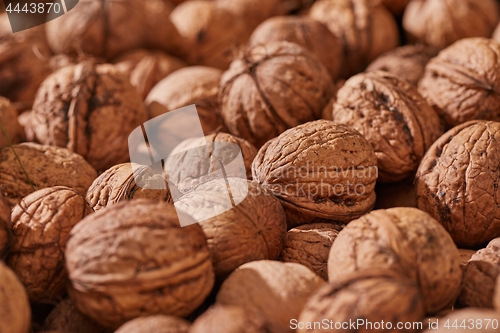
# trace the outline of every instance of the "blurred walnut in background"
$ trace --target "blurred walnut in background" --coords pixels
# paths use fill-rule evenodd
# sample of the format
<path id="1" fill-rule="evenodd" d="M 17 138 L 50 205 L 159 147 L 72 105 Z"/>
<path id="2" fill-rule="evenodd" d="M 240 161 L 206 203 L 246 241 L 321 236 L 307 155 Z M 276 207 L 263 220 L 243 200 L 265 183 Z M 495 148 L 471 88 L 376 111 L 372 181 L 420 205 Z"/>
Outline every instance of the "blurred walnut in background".
<path id="1" fill-rule="evenodd" d="M 9 143 L 14 144 L 21 142 L 25 138 L 25 134 L 23 129 L 18 121 L 18 112 L 7 98 L 0 97 L 0 149 L 9 145 Z"/>

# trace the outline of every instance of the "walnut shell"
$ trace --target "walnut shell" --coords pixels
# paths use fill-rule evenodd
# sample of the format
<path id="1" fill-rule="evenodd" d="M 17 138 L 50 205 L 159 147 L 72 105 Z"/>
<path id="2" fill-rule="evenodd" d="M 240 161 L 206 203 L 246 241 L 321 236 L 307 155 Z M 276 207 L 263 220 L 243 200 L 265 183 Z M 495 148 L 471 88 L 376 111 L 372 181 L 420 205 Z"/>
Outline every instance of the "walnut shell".
<path id="1" fill-rule="evenodd" d="M 86 193 L 88 188 L 97 176 L 95 169 L 84 160 L 80 155 L 73 153 L 66 149 L 57 147 L 40 145 L 33 143 L 24 143 L 13 146 L 16 155 L 9 146 L 0 150 L 0 191 L 7 200 L 8 204 L 12 207 L 19 203 L 21 199 L 34 191 L 31 185 L 32 180 L 36 189 L 40 189 L 53 186 L 66 186 L 73 189 L 82 195 Z M 24 173 L 16 157 L 17 155 L 26 173 Z M 26 174 L 29 176 L 30 180 L 26 179 Z"/>
<path id="2" fill-rule="evenodd" d="M 13 271 L 8 268 L 1 260 L 0 263 L 0 304 L 3 304 L 0 307 L 0 332 L 5 333 L 28 333 L 31 329 L 31 310 L 27 294 L 22 284 L 18 279 Z"/>
<path id="3" fill-rule="evenodd" d="M 264 145 L 257 154 L 252 166 L 253 179 L 272 191 L 280 199 L 287 215 L 287 220 L 289 228 L 302 224 L 324 220 L 332 220 L 346 223 L 370 211 L 376 201 L 374 189 L 377 177 L 376 157 L 371 146 L 360 133 L 348 126 L 325 120 L 319 120 L 292 128 Z"/>
<path id="4" fill-rule="evenodd" d="M 327 265 L 330 249 L 339 232 L 343 229 L 344 225 L 337 223 L 311 223 L 293 228 L 287 232 L 285 242 L 280 259 L 285 262 L 293 262 L 301 264 L 307 267 L 324 279 L 328 281 L 328 274 Z"/>
<path id="5" fill-rule="evenodd" d="M 0 260 L 3 260 L 7 254 L 10 248 L 13 238 L 12 232 L 11 213 L 11 208 L 0 193 Z"/>
<path id="6" fill-rule="evenodd" d="M 295 43 L 307 49 L 316 55 L 318 59 L 328 70 L 333 80 L 337 80 L 342 65 L 344 61 L 342 45 L 340 39 L 332 34 L 325 25 L 306 17 L 280 16 L 270 18 L 259 25 L 253 32 L 249 41 L 249 45 L 255 46 L 281 40 Z"/>
<path id="7" fill-rule="evenodd" d="M 68 291 L 77 308 L 102 326 L 115 328 L 136 317 L 157 314 L 187 316 L 199 306 L 209 294 L 214 282 L 213 268 L 203 232 L 199 225 L 193 225 L 181 228 L 173 205 L 141 199 L 122 202 L 91 215 L 84 219 L 72 229 L 66 248 L 66 266 L 69 273 L 70 283 Z M 190 219 L 187 215 L 182 219 Z"/>
<path id="8" fill-rule="evenodd" d="M 425 69 L 425 73 L 419 83 L 419 91 L 429 104 L 434 107 L 449 128 L 473 119 L 500 120 L 500 113 L 496 111 L 500 106 L 500 98 L 494 87 L 500 84 L 500 78 L 495 75 L 497 68 L 497 55 L 500 51 L 500 44 L 493 40 L 485 38 L 468 38 L 457 42 L 440 52 L 438 56 L 429 61 Z"/>
<path id="9" fill-rule="evenodd" d="M 334 88 L 329 73 L 313 54 L 296 44 L 287 42 L 272 42 L 262 45 L 258 45 L 249 49 L 241 56 L 233 61 L 229 70 L 223 74 L 220 85 L 220 94 L 222 106 L 222 115 L 227 126 L 231 133 L 249 141 L 257 147 L 261 147 L 265 142 L 277 136 L 286 130 L 298 125 L 321 117 L 321 112 L 333 94 Z"/>
<path id="10" fill-rule="evenodd" d="M 261 260 L 247 263 L 235 270 L 223 283 L 217 297 L 216 304 L 239 306 L 249 311 L 259 312 L 271 323 L 275 323 L 284 327 L 290 327 L 290 322 L 293 318 L 297 318 L 310 295 L 317 289 L 325 284 L 323 280 L 305 266 L 295 263 L 284 263 L 276 261 Z"/>
<path id="11" fill-rule="evenodd" d="M 359 131 L 368 141 L 372 146 L 376 154 L 379 173 L 378 182 L 396 182 L 412 176 L 416 170 L 424 154 L 433 142 L 443 133 L 439 117 L 433 108 L 427 104 L 414 86 L 390 73 L 379 71 L 362 73 L 350 78 L 337 93 L 337 100 L 333 108 L 333 120 L 348 125 Z"/>
<path id="12" fill-rule="evenodd" d="M 0 149 L 9 145 L 9 143 L 16 144 L 22 141 L 25 137 L 23 128 L 22 128 L 17 119 L 18 115 L 17 111 L 10 102 L 9 100 L 0 96 Z"/>
<path id="13" fill-rule="evenodd" d="M 445 47 L 461 39 L 471 37 L 490 37 L 499 20 L 499 10 L 498 3 L 494 0 L 437 0 L 433 1 L 419 0 L 411 0 L 408 4 L 404 13 L 403 20 L 403 26 L 410 40 L 421 42 L 428 45 L 440 47 Z"/>
<path id="14" fill-rule="evenodd" d="M 415 208 L 393 208 L 391 209 L 374 211 L 348 224 L 339 234 L 332 246 L 328 262 L 328 274 L 329 280 L 334 282 L 339 280 L 349 273 L 377 268 L 393 271 L 406 276 L 416 282 L 419 286 L 423 296 L 427 313 L 431 314 L 436 313 L 453 303 L 460 292 L 462 273 L 460 266 L 460 255 L 450 236 L 441 225 L 426 213 Z"/>
<path id="15" fill-rule="evenodd" d="M 122 325 L 115 333 L 134 333 L 143 332 L 166 333 L 187 333 L 190 327 L 190 323 L 183 319 L 175 317 L 170 316 L 158 315 L 143 317 L 136 318 Z"/>
<path id="16" fill-rule="evenodd" d="M 384 209 L 396 207 L 417 207 L 416 196 L 416 188 L 413 179 L 408 179 L 403 181 L 392 183 L 381 183 L 377 184 L 375 190 L 377 198 L 374 209 Z"/>
<path id="17" fill-rule="evenodd" d="M 65 67 L 57 71 L 43 82 L 38 92 L 33 109 L 32 125 L 38 140 L 43 143 L 67 148 L 83 156 L 93 166 L 99 171 L 105 170 L 113 165 L 125 162 L 129 159 L 128 138 L 130 132 L 147 120 L 147 114 L 141 98 L 123 73 L 119 72 L 112 64 L 96 65 L 92 62 L 84 62 L 77 65 Z"/>
<path id="18" fill-rule="evenodd" d="M 427 212 L 441 223 L 451 235 L 456 244 L 461 247 L 478 247 L 500 236 L 500 212 L 497 208 L 499 198 L 497 181 L 500 176 L 498 165 L 500 145 L 500 123 L 476 120 L 465 123 L 452 129 L 439 138 L 427 152 L 423 159 L 416 175 L 417 197 L 417 207 Z"/>
<path id="19" fill-rule="evenodd" d="M 424 331 L 424 333 L 443 333 L 447 332 L 466 333 L 494 333 L 498 332 L 498 322 L 500 322 L 500 315 L 494 311 L 489 309 L 467 308 L 466 309 L 456 310 L 444 317 L 439 319 L 438 325 Z M 452 326 L 456 324 L 456 326 Z"/>
<path id="20" fill-rule="evenodd" d="M 382 54 L 393 49 L 399 45 L 399 35 L 397 25 L 395 19 L 387 9 L 382 6 L 372 6 L 368 0 L 338 0 L 334 1 L 326 0 L 318 0 L 312 5 L 309 16 L 314 19 L 325 24 L 333 34 L 343 41 L 344 57 L 347 61 L 345 67 L 343 75 L 348 77 L 361 71 L 372 61 Z"/>
<path id="21" fill-rule="evenodd" d="M 67 273 L 64 267 L 64 251 L 70 230 L 82 219 L 92 211 L 83 197 L 74 190 L 66 187 L 57 186 L 39 190 L 26 196 L 12 211 L 12 217 L 13 231 L 15 236 L 7 262 L 19 278 L 25 287 L 31 301 L 41 303 L 50 303 L 60 298 L 65 291 L 65 285 L 67 277 Z"/>
<path id="22" fill-rule="evenodd" d="M 397 326 L 398 322 L 409 323 L 417 322 L 423 319 L 425 314 L 423 301 L 420 295 L 416 283 L 392 272 L 377 270 L 356 273 L 348 275 L 343 279 L 336 282 L 327 284 L 315 292 L 309 299 L 298 319 L 299 322 L 307 323 L 328 321 L 328 328 L 306 327 L 297 328 L 297 333 L 342 332 L 350 331 L 367 333 L 377 331 L 372 325 L 384 323 L 383 332 L 419 332 L 416 327 L 398 330 Z M 357 328 L 349 330 L 344 326 L 341 330 L 337 323 L 346 323 L 353 322 L 361 324 Z"/>

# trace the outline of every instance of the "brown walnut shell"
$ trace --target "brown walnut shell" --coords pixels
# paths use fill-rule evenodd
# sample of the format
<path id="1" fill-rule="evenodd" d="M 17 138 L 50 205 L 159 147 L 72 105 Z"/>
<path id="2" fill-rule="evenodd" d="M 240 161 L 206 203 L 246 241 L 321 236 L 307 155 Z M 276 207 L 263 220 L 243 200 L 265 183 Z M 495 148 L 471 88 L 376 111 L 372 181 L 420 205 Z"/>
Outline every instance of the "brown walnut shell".
<path id="1" fill-rule="evenodd" d="M 333 108 L 333 120 L 347 125 L 359 131 L 368 141 L 372 146 L 376 154 L 379 173 L 378 182 L 393 182 L 400 181 L 413 175 L 417 168 L 424 154 L 433 142 L 443 133 L 439 117 L 434 110 L 419 94 L 416 87 L 390 73 L 379 71 L 374 72 L 367 72 L 351 77 L 337 93 L 337 100 Z"/>
<path id="2" fill-rule="evenodd" d="M 10 248 L 13 238 L 12 232 L 11 213 L 11 208 L 0 193 L 0 260 L 3 260 Z"/>
<path id="3" fill-rule="evenodd" d="M 230 69 L 223 74 L 220 85 L 220 94 L 222 106 L 222 115 L 227 126 L 231 133 L 247 140 L 259 148 L 266 142 L 288 129 L 303 123 L 320 118 L 322 110 L 333 95 L 334 89 L 329 73 L 313 54 L 296 44 L 287 42 L 271 42 L 266 44 L 253 47 L 232 62 Z"/>
<path id="4" fill-rule="evenodd" d="M 36 189 L 40 189 L 53 186 L 66 186 L 72 188 L 80 194 L 85 195 L 89 186 L 97 176 L 95 169 L 84 160 L 81 156 L 63 148 L 41 145 L 33 143 L 23 143 L 13 146 L 15 155 L 10 147 L 6 147 L 0 150 L 0 191 L 7 200 L 8 204 L 12 207 L 19 203 L 21 199 L 34 191 L 31 182 L 33 182 Z M 26 172 L 25 174 L 16 157 L 19 157 L 21 164 Z M 29 177 L 30 181 L 26 177 L 26 173 Z"/>
<path id="5" fill-rule="evenodd" d="M 210 255 L 202 229 L 196 224 L 181 228 L 174 205 L 141 199 L 120 203 L 102 210 L 85 218 L 72 229 L 66 248 L 66 266 L 69 273 L 70 284 L 68 291 L 77 308 L 102 326 L 115 328 L 136 317 L 157 314 L 180 316 L 187 316 L 201 305 L 210 292 L 214 283 L 214 275 Z"/>
<path id="6" fill-rule="evenodd" d="M 490 309 L 468 308 L 456 310 L 442 318 L 440 318 L 437 326 L 426 330 L 422 333 L 444 333 L 448 332 L 463 333 L 494 333 L 498 332 L 498 324 L 500 321 L 500 314 Z"/>
<path id="7" fill-rule="evenodd" d="M 426 213 L 415 208 L 394 208 L 385 210 L 376 210 L 348 224 L 339 234 L 332 246 L 328 262 L 328 275 L 331 282 L 338 281 L 351 272 L 361 271 L 378 268 L 396 272 L 405 276 L 418 284 L 423 296 L 427 313 L 434 314 L 452 304 L 460 292 L 462 277 L 459 252 L 448 233 L 439 223 Z"/>
<path id="8" fill-rule="evenodd" d="M 32 126 L 36 134 L 37 140 L 42 143 L 66 148 L 83 156 L 93 166 L 99 171 L 105 170 L 113 165 L 125 162 L 129 159 L 128 136 L 133 130 L 147 120 L 147 114 L 141 98 L 124 74 L 118 71 L 116 67 L 108 64 L 96 65 L 91 61 L 72 66 L 64 67 L 53 74 L 42 83 L 38 92 L 33 109 Z"/>
<path id="9" fill-rule="evenodd" d="M 500 157 L 500 122 L 474 120 L 453 128 L 438 139 L 427 152 L 423 159 L 416 175 L 417 195 L 417 206 L 428 213 L 440 222 L 451 235 L 456 244 L 461 247 L 471 248 L 481 246 L 495 238 L 500 236 L 500 211 L 497 207 L 500 199 L 498 181 L 500 174 L 498 167 L 498 161 Z"/>
<path id="10" fill-rule="evenodd" d="M 346 223 L 370 211 L 375 202 L 375 185 L 377 178 L 376 156 L 370 144 L 360 133 L 348 126 L 325 120 L 319 120 L 292 128 L 266 144 L 259 151 L 252 165 L 253 179 L 272 191 L 281 201 L 287 215 L 287 220 L 289 228 L 302 224 L 324 220 L 332 220 Z"/>
<path id="11" fill-rule="evenodd" d="M 9 143 L 16 144 L 22 141 L 25 137 L 23 128 L 21 126 L 18 121 L 18 113 L 9 100 L 0 96 L 0 149 L 9 145 Z"/>
<path id="12" fill-rule="evenodd" d="M 434 107 L 449 128 L 456 126 L 470 120 L 479 119 L 499 121 L 500 117 L 498 110 L 500 106 L 500 92 L 497 87 L 500 83 L 500 77 L 496 77 L 497 65 L 497 56 L 500 52 L 500 44 L 493 40 L 485 38 L 468 38 L 457 42 L 440 52 L 438 56 L 429 61 L 425 69 L 425 73 L 419 83 L 419 91 L 429 104 Z"/>
<path id="13" fill-rule="evenodd" d="M 13 271 L 9 268 L 0 260 L 0 304 L 3 304 L 0 307 L 0 332 L 5 333 L 26 333 L 31 332 L 31 310 L 26 290 Z"/>
<path id="14" fill-rule="evenodd" d="M 152 315 L 154 316 L 140 317 L 132 320 L 122 325 L 115 333 L 137 333 L 141 332 L 162 333 L 188 333 L 190 323 L 183 319 L 175 317 L 162 315 Z"/>

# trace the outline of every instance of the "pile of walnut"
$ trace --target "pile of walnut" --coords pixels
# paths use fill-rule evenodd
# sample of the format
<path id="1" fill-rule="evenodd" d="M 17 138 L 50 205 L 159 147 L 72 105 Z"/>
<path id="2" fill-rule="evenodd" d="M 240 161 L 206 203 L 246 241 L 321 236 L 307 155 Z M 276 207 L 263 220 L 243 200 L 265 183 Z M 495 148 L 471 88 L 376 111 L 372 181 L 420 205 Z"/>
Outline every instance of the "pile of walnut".
<path id="1" fill-rule="evenodd" d="M 0 13 L 0 333 L 178 333 L 385 332 L 497 332 L 500 322 L 500 6 L 498 0 L 82 0 L 70 12 L 41 26 L 12 34 L 6 12 Z M 192 123 L 175 116 L 150 132 L 156 117 L 166 118 L 170 111 L 195 104 L 204 135 L 184 140 L 193 130 Z M 152 166 L 131 157 L 141 153 L 163 161 Z M 136 146 L 132 132 L 147 134 L 144 146 Z M 172 156 L 160 156 L 166 146 L 173 151 Z"/>

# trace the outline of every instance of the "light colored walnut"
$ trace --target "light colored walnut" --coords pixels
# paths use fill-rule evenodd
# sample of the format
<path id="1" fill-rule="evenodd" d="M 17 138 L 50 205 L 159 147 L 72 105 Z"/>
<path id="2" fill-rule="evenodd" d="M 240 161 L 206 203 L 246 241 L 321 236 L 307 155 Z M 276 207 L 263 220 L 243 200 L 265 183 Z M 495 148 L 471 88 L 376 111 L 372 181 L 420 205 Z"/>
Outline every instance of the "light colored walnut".
<path id="1" fill-rule="evenodd" d="M 158 315 L 153 315 L 155 316 L 140 317 L 132 320 L 122 325 L 115 333 L 137 333 L 141 332 L 148 333 L 146 332 L 155 333 L 187 333 L 190 327 L 190 323 L 183 319 L 175 317 L 170 316 Z"/>

